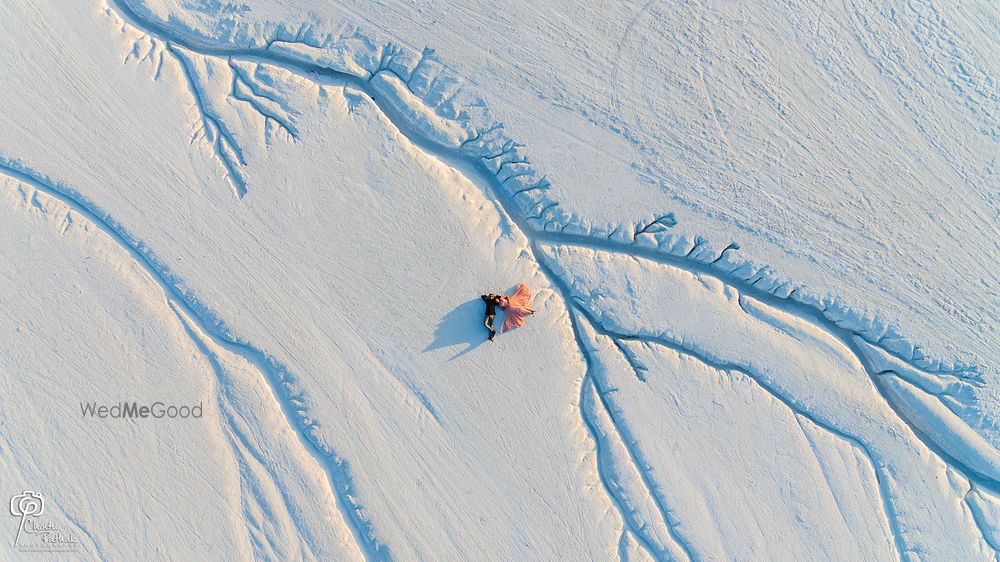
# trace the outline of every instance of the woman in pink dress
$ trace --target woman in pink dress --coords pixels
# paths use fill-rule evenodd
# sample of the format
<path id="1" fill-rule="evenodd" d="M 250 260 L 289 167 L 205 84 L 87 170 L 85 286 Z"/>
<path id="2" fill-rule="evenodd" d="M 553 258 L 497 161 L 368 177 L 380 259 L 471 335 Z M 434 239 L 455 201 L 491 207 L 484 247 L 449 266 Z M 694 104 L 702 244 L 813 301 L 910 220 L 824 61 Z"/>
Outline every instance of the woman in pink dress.
<path id="1" fill-rule="evenodd" d="M 506 332 L 512 329 L 523 325 L 527 316 L 534 313 L 535 309 L 530 306 L 532 295 L 526 286 L 522 283 L 520 283 L 513 294 L 508 296 L 501 296 L 499 305 L 501 309 L 505 311 L 505 316 L 502 328 L 502 332 Z"/>

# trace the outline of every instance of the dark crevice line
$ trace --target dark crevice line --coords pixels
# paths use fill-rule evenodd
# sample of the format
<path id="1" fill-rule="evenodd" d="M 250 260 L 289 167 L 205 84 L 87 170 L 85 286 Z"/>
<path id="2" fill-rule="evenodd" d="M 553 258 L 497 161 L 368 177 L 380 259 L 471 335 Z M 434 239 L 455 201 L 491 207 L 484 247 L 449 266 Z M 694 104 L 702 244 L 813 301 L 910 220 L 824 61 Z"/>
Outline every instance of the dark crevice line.
<path id="1" fill-rule="evenodd" d="M 247 73 L 236 64 L 237 57 L 229 57 L 229 64 L 233 71 L 238 74 L 241 81 L 245 83 L 256 96 L 265 99 L 274 103 L 287 112 L 289 104 L 280 98 L 278 94 L 266 91 L 258 82 L 256 78 Z M 259 65 L 253 74 L 255 75 L 259 73 Z"/>
<path id="2" fill-rule="evenodd" d="M 685 553 L 689 561 L 694 562 L 701 559 L 694 554 L 692 549 L 679 535 L 676 529 L 677 523 L 671 520 L 670 510 L 657 490 L 656 484 L 652 479 L 650 475 L 652 468 L 643 465 L 643 455 L 637 450 L 633 443 L 639 440 L 630 440 L 631 432 L 621 428 L 620 421 L 612 414 L 613 410 L 607 400 L 607 394 L 595 381 L 595 385 L 598 389 L 598 395 L 600 403 L 608 415 L 627 453 L 632 464 L 635 468 L 645 486 L 648 493 L 659 513 L 665 527 L 673 540 Z"/>
<path id="3" fill-rule="evenodd" d="M 891 524 L 899 553 L 908 552 L 902 543 L 898 524 L 892 507 L 887 482 L 869 448 L 857 438 L 820 421 L 812 415 L 797 408 L 768 385 L 740 365 L 716 361 L 693 350 L 661 337 L 649 335 L 638 335 L 622 334 L 606 329 L 602 322 L 592 317 L 586 309 L 579 307 L 598 332 L 613 339 L 617 338 L 626 341 L 638 341 L 657 344 L 673 350 L 678 353 L 690 356 L 715 369 L 736 372 L 748 377 L 791 410 L 821 428 L 859 448 L 868 458 L 875 470 L 876 478 L 879 484 L 883 505 Z M 948 466 L 966 479 L 980 487 L 991 491 L 996 490 L 997 482 L 983 478 L 977 472 L 951 456 L 939 447 L 917 427 L 911 423 L 888 397 L 870 366 L 862 361 L 862 366 L 873 381 L 877 391 L 899 420 L 912 432 L 915 437 Z M 862 354 L 848 341 L 842 341 L 861 362 Z"/>
<path id="4" fill-rule="evenodd" d="M 503 185 L 510 177 L 497 184 L 481 157 L 465 153 L 460 149 L 445 147 L 431 140 L 415 127 L 407 126 L 407 120 L 368 87 L 367 80 L 314 63 L 309 63 L 289 56 L 258 48 L 222 48 L 194 38 L 181 36 L 153 22 L 146 21 L 127 5 L 127 0 L 110 0 L 119 10 L 123 18 L 135 27 L 166 42 L 172 42 L 203 54 L 223 57 L 238 56 L 279 67 L 314 81 L 333 78 L 353 85 L 366 92 L 396 127 L 415 144 L 444 162 L 466 172 L 469 178 L 477 178 L 493 188 L 495 198 L 511 216 L 520 218 L 519 214 L 512 212 L 513 206 Z M 682 257 L 664 253 L 657 248 L 638 247 L 632 242 L 603 241 L 608 251 L 623 252 L 671 263 L 688 270 L 713 276 L 727 284 L 749 292 L 759 300 L 774 301 L 791 301 L 785 305 L 794 310 L 803 311 L 811 317 L 817 317 L 818 308 L 791 298 L 799 289 L 793 290 L 787 298 L 779 297 L 737 278 L 726 276 L 724 271 L 690 257 L 706 241 L 698 236 L 688 255 Z M 525 234 L 532 231 L 537 235 L 529 238 L 535 241 L 558 241 L 561 237 L 576 240 L 578 245 L 602 244 L 602 240 L 586 235 L 577 235 L 526 228 L 519 222 Z M 891 350 L 885 349 L 889 353 L 919 370 L 924 370 Z M 820 314 L 824 326 L 834 325 L 840 330 L 846 330 Z M 496 123 L 488 131 L 503 127 L 502 123 Z M 847 329 L 852 334 L 867 339 L 863 334 Z M 425 51 L 420 58 L 421 63 L 427 55 Z"/>
<path id="5" fill-rule="evenodd" d="M 856 356 L 870 376 L 878 393 L 904 425 L 908 427 L 915 437 L 948 466 L 957 472 L 964 478 L 980 487 L 1000 494 L 1000 481 L 988 478 L 947 452 L 910 420 L 888 396 L 884 384 L 875 373 L 875 368 L 864 358 L 862 353 L 858 350 L 855 342 L 849 342 L 848 347 Z M 897 376 L 895 372 L 888 371 Z"/>

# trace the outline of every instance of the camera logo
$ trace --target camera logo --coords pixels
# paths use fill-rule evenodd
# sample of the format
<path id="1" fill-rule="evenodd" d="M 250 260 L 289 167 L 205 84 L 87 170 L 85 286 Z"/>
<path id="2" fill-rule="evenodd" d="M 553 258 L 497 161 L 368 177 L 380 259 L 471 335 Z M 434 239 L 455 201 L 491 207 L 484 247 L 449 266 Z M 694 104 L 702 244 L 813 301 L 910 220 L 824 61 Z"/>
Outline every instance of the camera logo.
<path id="1" fill-rule="evenodd" d="M 24 491 L 23 493 L 13 496 L 10 502 L 10 511 L 11 515 L 24 517 L 29 516 L 41 516 L 44 512 L 44 499 L 41 494 L 31 491 Z"/>
<path id="2" fill-rule="evenodd" d="M 13 546 L 18 550 L 25 552 L 64 552 L 75 549 L 79 542 L 71 533 L 65 533 L 52 522 L 43 522 L 38 519 L 45 513 L 45 500 L 41 493 L 25 489 L 22 493 L 12 496 L 9 503 L 9 511 L 12 516 L 19 518 L 19 523 Z"/>
<path id="3" fill-rule="evenodd" d="M 42 495 L 33 491 L 24 491 L 23 493 L 16 495 L 11 498 L 9 507 L 11 515 L 20 517 L 20 522 L 13 546 L 17 546 L 27 518 L 41 516 L 44 512 L 45 501 Z"/>

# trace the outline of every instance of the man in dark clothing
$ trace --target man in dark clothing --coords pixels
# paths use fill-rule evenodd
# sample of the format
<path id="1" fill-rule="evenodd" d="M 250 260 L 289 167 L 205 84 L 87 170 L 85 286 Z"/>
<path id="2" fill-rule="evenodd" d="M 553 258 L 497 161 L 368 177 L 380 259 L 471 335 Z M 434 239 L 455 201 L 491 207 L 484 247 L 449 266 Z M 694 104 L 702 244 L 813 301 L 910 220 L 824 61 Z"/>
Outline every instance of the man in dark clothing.
<path id="1" fill-rule="evenodd" d="M 484 300 L 486 304 L 484 325 L 489 331 L 489 340 L 493 341 L 496 334 L 494 327 L 494 322 L 496 311 L 496 307 L 500 301 L 500 297 L 497 295 L 492 293 L 488 295 L 481 295 L 482 300 Z"/>

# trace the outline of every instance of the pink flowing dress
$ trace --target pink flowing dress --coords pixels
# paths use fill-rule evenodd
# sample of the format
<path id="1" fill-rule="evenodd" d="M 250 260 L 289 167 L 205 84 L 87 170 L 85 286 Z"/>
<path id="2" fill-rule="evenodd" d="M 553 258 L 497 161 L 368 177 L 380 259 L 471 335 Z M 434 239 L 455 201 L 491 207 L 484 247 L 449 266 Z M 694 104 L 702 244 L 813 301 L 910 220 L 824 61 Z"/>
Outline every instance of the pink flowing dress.
<path id="1" fill-rule="evenodd" d="M 525 321 L 526 316 L 534 313 L 535 309 L 530 306 L 532 295 L 525 285 L 520 283 L 513 294 L 506 297 L 506 302 L 500 303 L 500 308 L 505 311 L 505 316 L 502 328 L 502 333 L 512 329 L 523 325 Z"/>

